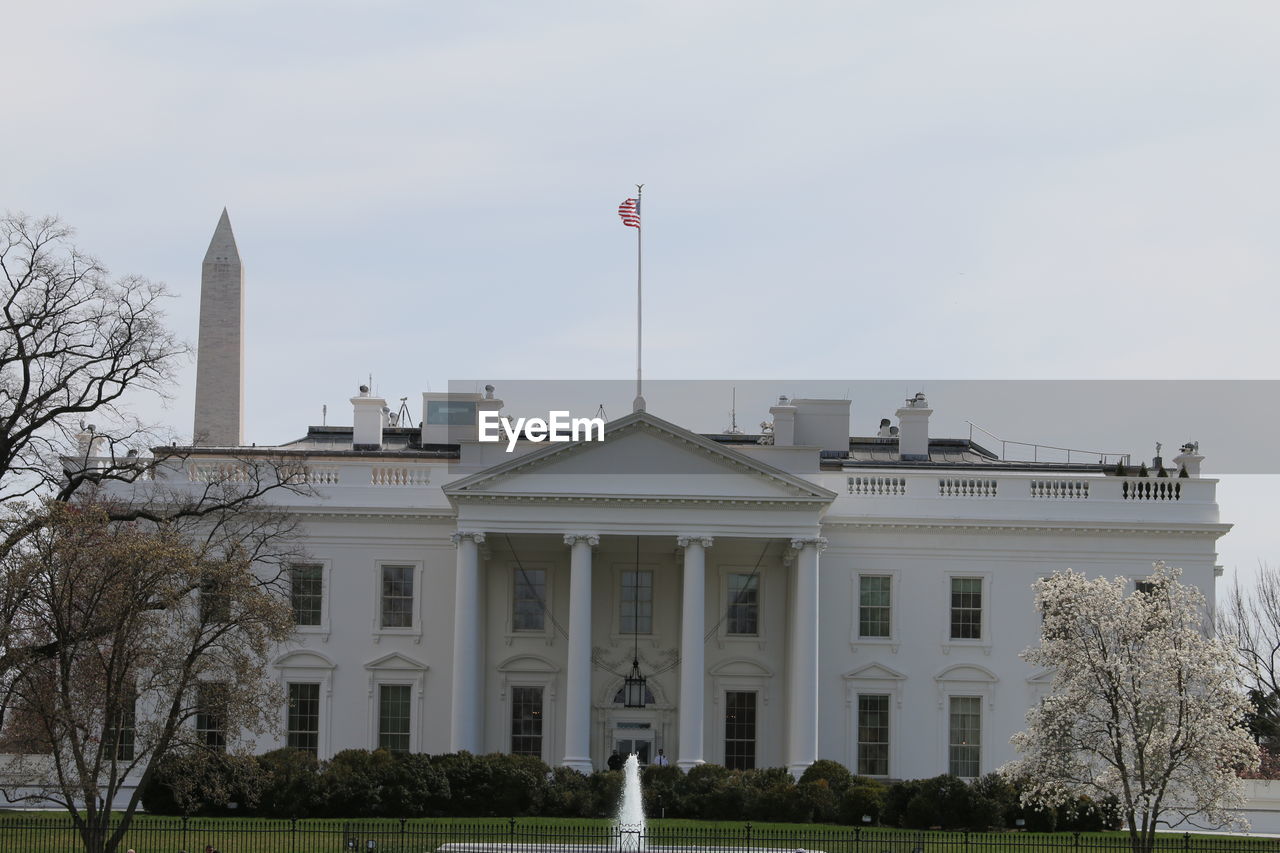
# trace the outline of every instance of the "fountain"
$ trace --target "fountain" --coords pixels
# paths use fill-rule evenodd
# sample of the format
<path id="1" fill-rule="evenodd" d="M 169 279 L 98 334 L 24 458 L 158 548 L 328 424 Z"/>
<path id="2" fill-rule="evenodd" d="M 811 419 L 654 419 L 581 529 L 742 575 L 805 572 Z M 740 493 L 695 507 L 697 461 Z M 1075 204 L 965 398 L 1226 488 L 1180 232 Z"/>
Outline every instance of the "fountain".
<path id="1" fill-rule="evenodd" d="M 624 780 L 615 826 L 619 834 L 621 850 L 640 850 L 645 848 L 646 827 L 640 779 L 639 757 L 633 752 L 626 760 L 623 770 Z"/>
<path id="2" fill-rule="evenodd" d="M 572 842 L 566 843 L 553 834 L 544 834 L 533 840 L 515 837 L 515 820 L 511 821 L 512 835 L 510 840 L 493 839 L 480 842 L 457 842 L 440 845 L 438 853 L 615 853 L 647 851 L 647 853 L 723 853 L 724 848 L 701 846 L 650 846 L 647 839 L 647 828 L 643 805 L 639 757 L 633 753 L 626 760 L 623 768 L 624 780 L 610 843 L 581 844 Z M 777 849 L 765 848 L 754 848 L 751 853 L 798 853 L 792 848 Z"/>

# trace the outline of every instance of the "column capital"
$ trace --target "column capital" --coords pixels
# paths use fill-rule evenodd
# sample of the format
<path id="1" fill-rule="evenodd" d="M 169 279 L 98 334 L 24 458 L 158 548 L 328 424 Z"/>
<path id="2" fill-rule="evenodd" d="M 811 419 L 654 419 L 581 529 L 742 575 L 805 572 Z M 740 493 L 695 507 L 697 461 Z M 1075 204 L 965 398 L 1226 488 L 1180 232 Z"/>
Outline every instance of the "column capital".
<path id="1" fill-rule="evenodd" d="M 593 548 L 599 545 L 599 535 L 592 533 L 570 533 L 564 535 L 564 543 L 570 547 L 582 541 Z"/>
<path id="2" fill-rule="evenodd" d="M 683 535 L 677 537 L 677 545 L 681 548 L 687 548 L 692 544 L 700 545 L 703 548 L 710 548 L 714 543 L 714 537 L 701 535 Z"/>
<path id="3" fill-rule="evenodd" d="M 815 537 L 802 537 L 792 538 L 790 542 L 790 548 L 797 551 L 800 551 L 807 547 L 812 547 L 820 552 L 826 548 L 828 544 L 828 539 L 820 535 Z"/>
<path id="4" fill-rule="evenodd" d="M 470 539 L 478 545 L 482 545 L 485 541 L 486 535 L 484 532 L 474 531 L 459 531 L 451 534 L 451 540 L 455 547 L 459 545 L 464 539 Z"/>

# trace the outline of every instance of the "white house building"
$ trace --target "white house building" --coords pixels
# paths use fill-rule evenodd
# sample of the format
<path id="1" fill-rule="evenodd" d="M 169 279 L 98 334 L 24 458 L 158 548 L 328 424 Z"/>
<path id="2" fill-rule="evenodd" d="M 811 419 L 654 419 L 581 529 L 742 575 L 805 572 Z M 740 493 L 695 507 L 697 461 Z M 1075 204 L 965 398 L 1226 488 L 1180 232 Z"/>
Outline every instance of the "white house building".
<path id="1" fill-rule="evenodd" d="M 421 426 L 394 424 L 382 400 L 363 390 L 352 398 L 352 426 L 311 427 L 302 439 L 274 448 L 241 447 L 239 382 L 197 391 L 202 413 L 183 475 L 195 485 L 232 460 L 266 452 L 297 457 L 317 494 L 289 499 L 306 524 L 308 558 L 289 570 L 298 631 L 273 662 L 289 697 L 282 742 L 328 757 L 343 748 L 526 753 L 582 770 L 602 767 L 614 749 L 651 759 L 660 748 L 678 765 L 785 766 L 797 774 L 818 758 L 836 759 L 863 775 L 896 778 L 984 774 L 1013 757 L 1009 739 L 1048 680 L 1017 657 L 1039 635 L 1030 584 L 1063 567 L 1142 580 L 1156 559 L 1176 564 L 1213 601 L 1217 539 L 1230 528 L 1220 522 L 1214 480 L 1200 476 L 1201 456 L 1190 446 L 1168 466 L 1168 478 L 1116 476 L 1112 464 L 1006 462 L 969 440 L 933 437 L 928 402 L 919 394 L 897 411 L 898 427 L 857 438 L 849 400 L 780 399 L 764 434 L 697 434 L 643 409 L 608 423 L 602 442 L 488 444 L 476 441 L 479 416 L 503 405 L 492 395 L 423 394 Z M 237 287 L 234 299 L 203 299 L 200 359 L 239 365 L 238 304 L 243 277 L 225 216 L 206 260 L 205 287 Z M 627 706 L 622 688 L 635 660 L 646 681 L 643 707 Z"/>

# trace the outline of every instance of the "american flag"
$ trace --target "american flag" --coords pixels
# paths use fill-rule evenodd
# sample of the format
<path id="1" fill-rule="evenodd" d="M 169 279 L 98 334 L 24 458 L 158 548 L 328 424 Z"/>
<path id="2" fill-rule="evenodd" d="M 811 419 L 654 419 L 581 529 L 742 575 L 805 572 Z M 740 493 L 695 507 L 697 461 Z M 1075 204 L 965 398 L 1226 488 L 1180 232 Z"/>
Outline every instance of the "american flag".
<path id="1" fill-rule="evenodd" d="M 618 212 L 625 226 L 640 228 L 640 217 L 637 198 L 629 198 L 619 205 Z"/>

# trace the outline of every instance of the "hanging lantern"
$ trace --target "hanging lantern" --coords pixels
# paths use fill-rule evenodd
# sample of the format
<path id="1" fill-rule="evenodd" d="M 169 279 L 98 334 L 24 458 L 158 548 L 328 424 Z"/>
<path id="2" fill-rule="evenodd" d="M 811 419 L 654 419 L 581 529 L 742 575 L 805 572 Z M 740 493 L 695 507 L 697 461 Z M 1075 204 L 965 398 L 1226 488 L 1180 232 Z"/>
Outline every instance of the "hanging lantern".
<path id="1" fill-rule="evenodd" d="M 624 680 L 623 695 L 625 708 L 644 708 L 647 690 L 645 677 L 641 673 L 637 658 L 633 662 L 633 666 L 630 674 Z"/>

